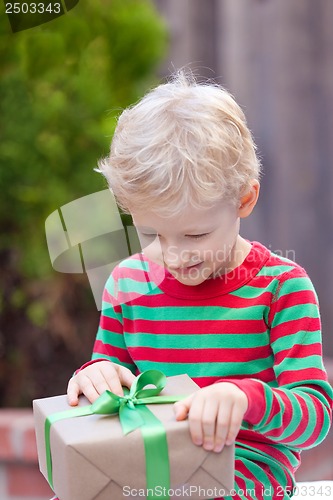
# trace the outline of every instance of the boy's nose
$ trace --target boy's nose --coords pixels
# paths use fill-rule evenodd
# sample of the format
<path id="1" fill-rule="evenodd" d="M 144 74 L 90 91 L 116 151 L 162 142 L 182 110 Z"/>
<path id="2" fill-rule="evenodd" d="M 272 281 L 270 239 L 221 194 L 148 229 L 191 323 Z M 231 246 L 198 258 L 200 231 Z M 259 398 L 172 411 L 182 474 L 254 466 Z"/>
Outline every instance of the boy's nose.
<path id="1" fill-rule="evenodd" d="M 191 257 L 189 252 L 184 250 L 175 249 L 175 247 L 171 247 L 163 252 L 163 257 L 164 263 L 167 268 L 171 270 L 175 270 L 182 267 L 188 267 L 191 263 Z"/>
<path id="2" fill-rule="evenodd" d="M 183 268 L 186 268 L 194 266 L 202 262 L 198 260 L 198 256 L 194 256 L 189 254 L 187 259 L 186 257 L 186 259 L 181 256 L 176 257 L 178 258 L 168 259 L 169 258 L 164 256 L 164 263 L 165 267 L 169 269 L 171 271 L 179 271 Z"/>

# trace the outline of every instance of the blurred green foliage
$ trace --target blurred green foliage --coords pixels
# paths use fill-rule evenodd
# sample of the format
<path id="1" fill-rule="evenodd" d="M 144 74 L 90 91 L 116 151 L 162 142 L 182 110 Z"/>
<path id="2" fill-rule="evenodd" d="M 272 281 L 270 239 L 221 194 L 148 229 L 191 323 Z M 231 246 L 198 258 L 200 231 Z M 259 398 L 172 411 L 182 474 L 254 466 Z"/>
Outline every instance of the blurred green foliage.
<path id="1" fill-rule="evenodd" d="M 99 157 L 107 153 L 116 118 L 123 107 L 137 100 L 155 81 L 154 74 L 166 48 L 166 31 L 151 2 L 147 0 L 82 0 L 74 9 L 64 16 L 38 27 L 14 34 L 10 32 L 9 22 L 2 15 L 0 30 L 0 138 L 0 228 L 0 248 L 16 246 L 23 252 L 18 264 L 25 275 L 45 277 L 51 270 L 44 234 L 44 223 L 47 216 L 62 204 L 104 188 L 106 184 L 101 176 L 93 171 Z"/>
<path id="2" fill-rule="evenodd" d="M 45 237 L 45 220 L 56 209 L 76 199 L 106 188 L 106 181 L 94 169 L 99 158 L 107 154 L 117 117 L 123 108 L 134 102 L 157 81 L 156 72 L 166 50 L 167 38 L 165 26 L 150 0 L 83 0 L 67 14 L 41 26 L 13 34 L 8 20 L 2 11 L 0 20 L 0 279 L 0 406 L 30 406 L 31 399 L 65 392 L 68 379 L 76 368 L 90 357 L 99 315 L 86 276 L 57 273 L 52 269 Z"/>

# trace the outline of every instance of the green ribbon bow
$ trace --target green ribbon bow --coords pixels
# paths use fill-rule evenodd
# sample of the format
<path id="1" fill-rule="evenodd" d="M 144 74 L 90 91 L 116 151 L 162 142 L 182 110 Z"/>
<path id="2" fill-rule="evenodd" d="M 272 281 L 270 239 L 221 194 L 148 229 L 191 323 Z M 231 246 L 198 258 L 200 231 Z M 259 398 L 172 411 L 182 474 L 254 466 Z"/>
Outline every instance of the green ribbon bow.
<path id="1" fill-rule="evenodd" d="M 160 370 L 147 370 L 136 377 L 129 391 L 124 387 L 124 396 L 118 396 L 107 389 L 95 402 L 90 405 L 52 414 L 45 419 L 45 441 L 47 472 L 49 484 L 53 488 L 52 462 L 50 440 L 50 433 L 51 425 L 60 420 L 70 418 L 95 414 L 113 414 L 118 413 L 123 432 L 125 435 L 140 427 L 143 436 L 146 462 L 146 487 L 148 491 L 147 498 L 152 500 L 156 497 L 152 493 L 157 486 L 167 493 L 170 488 L 170 468 L 166 432 L 163 425 L 145 405 L 157 403 L 172 403 L 182 399 L 186 396 L 158 396 L 166 384 L 166 377 Z M 170 496 L 163 496 L 159 495 L 158 498 L 167 500 Z M 153 385 L 153 388 L 144 388 L 148 385 Z"/>

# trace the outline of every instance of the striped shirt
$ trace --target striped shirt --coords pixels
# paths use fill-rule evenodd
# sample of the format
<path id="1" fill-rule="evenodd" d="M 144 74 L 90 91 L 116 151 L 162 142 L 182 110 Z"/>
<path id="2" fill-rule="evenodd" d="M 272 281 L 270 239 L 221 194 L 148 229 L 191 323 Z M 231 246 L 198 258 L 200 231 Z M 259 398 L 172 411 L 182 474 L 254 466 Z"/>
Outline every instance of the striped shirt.
<path id="1" fill-rule="evenodd" d="M 331 425 L 333 392 L 323 365 L 320 315 L 317 295 L 305 270 L 293 261 L 275 254 L 258 242 L 252 242 L 252 248 L 242 264 L 226 274 L 194 286 L 188 286 L 179 282 L 165 269 L 149 260 L 142 254 L 136 254 L 123 261 L 114 269 L 105 286 L 100 322 L 91 360 L 106 359 L 127 367 L 135 374 L 152 368 L 161 370 L 168 376 L 186 373 L 201 387 L 223 381 L 232 382 L 246 393 L 249 403 L 236 443 L 236 456 L 261 464 L 273 474 L 280 484 L 293 482 L 294 474 L 300 463 L 300 451 L 318 445 L 325 437 Z"/>

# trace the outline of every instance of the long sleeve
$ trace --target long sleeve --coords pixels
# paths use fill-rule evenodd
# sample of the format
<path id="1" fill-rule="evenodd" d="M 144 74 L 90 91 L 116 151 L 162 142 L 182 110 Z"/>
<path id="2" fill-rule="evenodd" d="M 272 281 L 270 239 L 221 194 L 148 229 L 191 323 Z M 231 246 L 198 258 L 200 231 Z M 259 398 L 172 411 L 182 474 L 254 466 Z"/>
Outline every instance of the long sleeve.
<path id="1" fill-rule="evenodd" d="M 333 391 L 329 384 L 322 359 L 322 345 L 319 306 L 315 290 L 305 271 L 296 263 L 271 252 L 258 242 L 253 242 L 251 252 L 237 271 L 221 279 L 209 280 L 195 287 L 189 287 L 172 278 L 167 272 L 161 281 L 160 267 L 139 254 L 125 260 L 115 268 L 105 287 L 100 322 L 91 363 L 104 359 L 126 366 L 135 374 L 150 369 L 160 369 L 168 376 L 186 373 L 201 387 L 228 380 L 239 386 L 247 395 L 249 403 L 235 446 L 235 461 L 236 481 L 241 481 L 241 487 L 256 484 L 260 487 L 278 488 L 292 487 L 295 472 L 300 464 L 300 450 L 317 446 L 325 437 L 331 424 Z"/>
<path id="2" fill-rule="evenodd" d="M 93 349 L 92 360 L 105 359 L 127 367 L 135 374 L 136 367 L 128 352 L 124 339 L 123 330 L 122 308 L 118 295 L 118 280 L 117 275 L 118 267 L 114 271 L 109 277 L 104 288 L 102 299 L 102 307 L 99 325 Z"/>
<path id="3" fill-rule="evenodd" d="M 258 432 L 273 441 L 298 450 L 311 448 L 319 444 L 326 436 L 330 427 L 332 418 L 332 403 L 333 391 L 328 381 L 322 358 L 321 325 L 317 295 L 309 278 L 300 267 L 282 275 L 272 302 L 269 314 L 267 319 L 270 327 L 271 347 L 274 358 L 274 370 L 278 386 L 274 387 L 257 379 L 229 379 L 246 393 L 249 403 L 248 409 L 244 417 L 244 427 Z"/>

